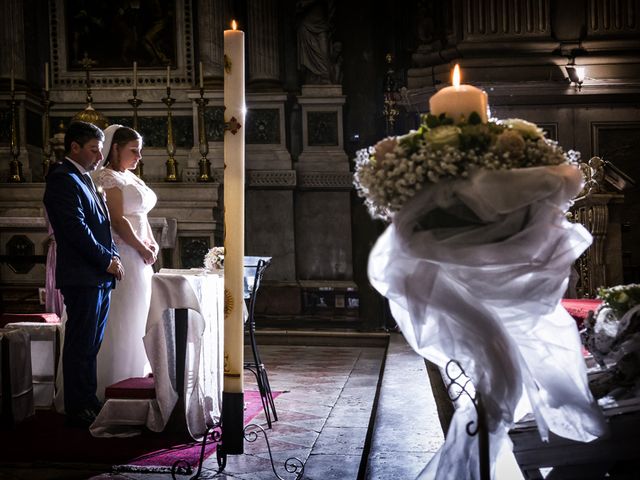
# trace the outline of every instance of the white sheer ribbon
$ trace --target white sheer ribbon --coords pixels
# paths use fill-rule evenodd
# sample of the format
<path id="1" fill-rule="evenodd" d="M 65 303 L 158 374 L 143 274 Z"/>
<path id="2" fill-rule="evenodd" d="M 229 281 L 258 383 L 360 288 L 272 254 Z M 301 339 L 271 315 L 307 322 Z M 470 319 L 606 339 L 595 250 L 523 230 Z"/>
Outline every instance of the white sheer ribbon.
<path id="1" fill-rule="evenodd" d="M 571 265 L 590 244 L 591 236 L 582 226 L 568 222 L 564 215 L 572 198 L 581 190 L 582 176 L 576 167 L 562 165 L 498 171 L 478 170 L 467 179 L 440 183 L 425 188 L 400 211 L 375 245 L 369 260 L 369 277 L 374 287 L 389 299 L 392 313 L 408 342 L 419 354 L 442 367 L 451 359 L 458 360 L 483 397 L 491 439 L 491 463 L 493 468 L 499 451 L 511 447 L 507 432 L 513 423 L 518 403 L 528 401 L 536 419 L 541 437 L 547 440 L 549 429 L 562 437 L 589 442 L 604 432 L 604 420 L 588 389 L 585 366 L 575 323 L 559 303 L 566 288 Z M 478 478 L 477 436 L 470 438 L 464 430 L 466 423 L 476 419 L 474 408 L 467 406 L 456 411 L 444 445 L 419 478 Z"/>

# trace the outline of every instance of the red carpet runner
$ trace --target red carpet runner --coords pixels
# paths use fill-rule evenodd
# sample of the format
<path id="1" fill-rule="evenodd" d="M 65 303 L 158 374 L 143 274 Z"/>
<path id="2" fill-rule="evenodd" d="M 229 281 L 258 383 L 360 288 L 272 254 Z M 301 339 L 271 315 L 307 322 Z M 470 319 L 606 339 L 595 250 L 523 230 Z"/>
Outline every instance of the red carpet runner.
<path id="1" fill-rule="evenodd" d="M 0 463 L 30 463 L 39 462 L 92 464 L 103 465 L 109 469 L 116 464 L 116 470 L 167 471 L 176 460 L 183 459 L 192 465 L 196 465 L 199 459 L 201 444 L 183 436 L 169 433 L 155 433 L 146 431 L 141 435 L 129 438 L 93 438 L 87 430 L 65 427 L 64 416 L 48 410 L 37 410 L 36 415 L 19 424 L 14 429 L 0 431 Z M 259 393 L 255 391 L 245 391 L 245 425 L 262 411 Z M 206 446 L 206 458 L 215 451 L 215 444 Z M 273 392 L 274 399 L 282 392 Z"/>

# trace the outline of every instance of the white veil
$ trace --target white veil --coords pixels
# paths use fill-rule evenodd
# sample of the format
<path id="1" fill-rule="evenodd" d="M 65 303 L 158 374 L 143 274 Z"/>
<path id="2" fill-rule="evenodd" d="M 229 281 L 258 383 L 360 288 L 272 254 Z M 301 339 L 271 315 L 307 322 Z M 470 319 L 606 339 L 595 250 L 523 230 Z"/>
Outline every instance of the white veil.
<path id="1" fill-rule="evenodd" d="M 102 162 L 98 165 L 97 170 L 104 168 L 107 158 L 111 149 L 114 133 L 120 128 L 124 126 L 116 123 L 107 127 L 104 131 L 105 138 L 103 143 L 103 147 L 101 151 L 103 158 Z"/>

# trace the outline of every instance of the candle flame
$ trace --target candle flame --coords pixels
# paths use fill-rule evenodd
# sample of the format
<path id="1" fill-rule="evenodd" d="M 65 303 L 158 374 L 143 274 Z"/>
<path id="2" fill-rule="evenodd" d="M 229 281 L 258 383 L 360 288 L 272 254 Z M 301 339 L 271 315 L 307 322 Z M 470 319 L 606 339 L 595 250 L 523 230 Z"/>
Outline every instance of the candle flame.
<path id="1" fill-rule="evenodd" d="M 237 22 L 234 20 L 232 20 L 231 24 L 232 30 L 237 30 Z"/>
<path id="2" fill-rule="evenodd" d="M 452 85 L 456 87 L 460 87 L 461 76 L 460 71 L 459 64 L 456 64 L 453 71 L 452 78 Z"/>

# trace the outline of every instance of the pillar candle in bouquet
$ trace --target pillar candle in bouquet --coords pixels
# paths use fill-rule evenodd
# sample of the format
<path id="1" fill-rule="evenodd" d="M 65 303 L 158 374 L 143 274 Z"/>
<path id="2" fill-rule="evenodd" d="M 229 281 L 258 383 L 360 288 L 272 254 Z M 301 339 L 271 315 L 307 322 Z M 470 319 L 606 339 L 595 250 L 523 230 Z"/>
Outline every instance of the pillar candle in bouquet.
<path id="1" fill-rule="evenodd" d="M 488 119 L 488 97 L 486 92 L 471 85 L 461 85 L 459 65 L 456 64 L 453 74 L 453 85 L 444 88 L 440 90 L 429 99 L 429 109 L 431 114 L 437 116 L 444 113 L 446 117 L 452 118 L 454 122 L 459 123 L 464 120 L 468 120 L 471 113 L 476 112 L 480 117 L 482 123 L 487 123 Z"/>

